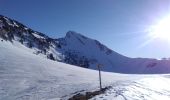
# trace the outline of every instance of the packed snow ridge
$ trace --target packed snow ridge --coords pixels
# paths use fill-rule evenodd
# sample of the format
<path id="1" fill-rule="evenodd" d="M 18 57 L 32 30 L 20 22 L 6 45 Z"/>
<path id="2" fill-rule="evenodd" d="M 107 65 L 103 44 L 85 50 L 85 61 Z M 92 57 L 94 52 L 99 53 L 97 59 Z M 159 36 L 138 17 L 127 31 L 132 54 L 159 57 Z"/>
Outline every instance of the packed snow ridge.
<path id="1" fill-rule="evenodd" d="M 69 31 L 67 32 L 65 37 L 56 39 L 50 37 L 42 33 L 35 31 L 16 21 L 4 16 L 0 15 L 0 37 L 2 41 L 9 41 L 13 44 L 14 42 L 18 42 L 32 51 L 32 53 L 58 62 L 63 62 L 69 64 L 78 66 L 91 69 L 97 69 L 96 65 L 100 64 L 103 65 L 102 68 L 103 71 L 112 72 L 125 73 L 138 74 L 149 73 L 147 74 L 165 73 L 169 73 L 170 71 L 170 60 L 160 60 L 145 58 L 132 58 L 124 56 L 110 49 L 98 41 L 93 39 L 91 39 L 79 33 L 73 31 Z"/>

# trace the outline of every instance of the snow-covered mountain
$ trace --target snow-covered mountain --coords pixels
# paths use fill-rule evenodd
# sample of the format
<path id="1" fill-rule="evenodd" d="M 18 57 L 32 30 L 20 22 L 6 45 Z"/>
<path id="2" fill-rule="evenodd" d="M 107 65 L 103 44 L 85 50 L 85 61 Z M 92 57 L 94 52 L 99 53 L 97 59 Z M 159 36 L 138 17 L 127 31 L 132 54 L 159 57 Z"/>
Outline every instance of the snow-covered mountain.
<path id="1" fill-rule="evenodd" d="M 134 59 L 123 56 L 109 49 L 97 41 L 83 36 L 80 34 L 71 31 L 67 33 L 66 37 L 58 39 L 53 39 L 39 32 L 34 31 L 19 23 L 1 15 L 0 22 L 0 88 L 0 100 L 67 100 L 75 95 L 81 95 L 98 90 L 99 90 L 99 82 L 98 71 L 85 68 L 78 67 L 60 62 L 64 62 L 77 65 L 84 67 L 88 65 L 89 68 L 95 69 L 94 65 L 101 61 L 104 70 L 109 71 L 113 70 L 114 71 L 129 73 L 164 73 L 169 72 L 168 68 L 165 69 L 169 63 L 168 61 L 161 61 L 150 59 L 134 58 Z M 109 72 L 101 72 L 102 78 L 102 87 L 111 86 L 104 93 L 91 97 L 90 100 L 161 100 L 170 100 L 170 83 L 169 74 L 144 75 L 111 73 Z M 109 58 L 115 66 L 122 65 L 120 68 L 111 67 L 107 68 L 109 64 L 107 61 Z M 146 67 L 151 69 L 149 70 L 141 70 L 144 68 L 145 62 L 155 61 L 155 63 L 151 63 Z M 134 68 L 131 72 L 129 68 Z M 159 66 L 163 65 L 162 70 Z M 162 71 L 158 71 L 159 67 Z M 159 65 L 158 67 L 157 63 L 161 65 Z M 127 71 L 125 70 L 127 67 Z M 129 66 L 122 66 L 127 65 Z"/>
<path id="2" fill-rule="evenodd" d="M 35 31 L 16 21 L 1 15 L 0 18 L 0 33 L 1 41 L 9 41 L 14 44 L 14 42 L 17 42 L 25 46 L 33 53 L 37 55 L 39 55 L 49 59 L 74 65 L 92 69 L 97 69 L 98 64 L 102 65 L 102 70 L 105 71 L 111 72 L 128 73 L 141 73 L 139 74 L 146 73 L 169 73 L 170 71 L 170 60 L 160 60 L 144 58 L 129 58 L 115 52 L 104 45 L 98 41 L 93 39 L 91 39 L 76 32 L 72 31 L 67 32 L 65 37 L 56 39 L 48 37 L 48 36 L 42 33 Z"/>
<path id="3" fill-rule="evenodd" d="M 30 49 L 27 47 L 16 41 L 13 41 L 13 45 L 10 41 L 0 41 L 0 100 L 67 100 L 74 95 L 81 94 L 86 94 L 86 92 L 92 92 L 100 89 L 99 88 L 98 71 L 88 69 L 74 66 L 72 65 L 66 64 L 59 62 L 50 60 L 42 57 L 43 56 L 38 56 L 32 53 L 34 50 Z M 92 98 L 89 100 L 161 100 L 170 100 L 170 88 L 169 84 L 170 84 L 169 74 L 165 75 L 146 75 L 124 74 L 105 72 L 101 72 L 102 78 L 102 87 L 109 86 L 111 87 L 103 93 Z"/>

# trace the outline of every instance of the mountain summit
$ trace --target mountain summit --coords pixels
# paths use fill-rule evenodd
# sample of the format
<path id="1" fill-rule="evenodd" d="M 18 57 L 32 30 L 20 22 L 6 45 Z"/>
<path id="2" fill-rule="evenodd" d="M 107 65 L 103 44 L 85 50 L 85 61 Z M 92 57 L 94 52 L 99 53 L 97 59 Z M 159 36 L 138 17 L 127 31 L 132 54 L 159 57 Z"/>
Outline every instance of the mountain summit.
<path id="1" fill-rule="evenodd" d="M 91 39 L 79 33 L 73 31 L 69 31 L 67 32 L 65 37 L 56 39 L 50 37 L 40 32 L 35 31 L 16 21 L 4 16 L 0 15 L 0 34 L 1 42 L 10 42 L 15 46 L 24 46 L 28 49 L 33 53 L 40 56 L 56 61 L 62 62 L 86 68 L 95 69 L 97 69 L 96 65 L 100 64 L 103 65 L 101 69 L 104 71 L 123 73 L 169 73 L 170 71 L 170 61 L 168 60 L 161 60 L 142 58 L 130 58 L 122 55 L 110 49 L 98 41 L 93 39 Z"/>

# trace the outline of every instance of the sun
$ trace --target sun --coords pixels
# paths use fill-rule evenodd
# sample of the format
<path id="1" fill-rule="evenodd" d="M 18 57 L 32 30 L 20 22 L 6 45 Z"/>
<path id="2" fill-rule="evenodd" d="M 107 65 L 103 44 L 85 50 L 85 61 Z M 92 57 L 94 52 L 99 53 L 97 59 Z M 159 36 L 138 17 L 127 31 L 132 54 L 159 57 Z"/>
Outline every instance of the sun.
<path id="1" fill-rule="evenodd" d="M 156 38 L 163 39 L 169 41 L 170 41 L 170 16 L 168 16 L 166 17 L 161 20 L 155 25 L 152 26 L 150 30 L 150 35 L 153 37 L 151 38 Z"/>

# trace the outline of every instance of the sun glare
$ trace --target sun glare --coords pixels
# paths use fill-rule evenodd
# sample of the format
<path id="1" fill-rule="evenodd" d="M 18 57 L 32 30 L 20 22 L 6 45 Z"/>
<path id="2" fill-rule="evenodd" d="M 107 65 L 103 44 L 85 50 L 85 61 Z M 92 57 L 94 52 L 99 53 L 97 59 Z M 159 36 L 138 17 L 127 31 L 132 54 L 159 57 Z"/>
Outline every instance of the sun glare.
<path id="1" fill-rule="evenodd" d="M 160 21 L 155 25 L 151 27 L 150 32 L 150 36 L 151 34 L 152 38 L 158 38 L 170 41 L 170 16 L 168 16 L 166 17 Z"/>

